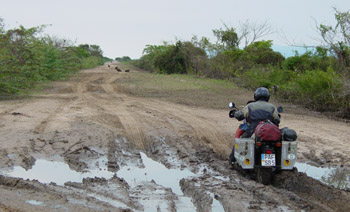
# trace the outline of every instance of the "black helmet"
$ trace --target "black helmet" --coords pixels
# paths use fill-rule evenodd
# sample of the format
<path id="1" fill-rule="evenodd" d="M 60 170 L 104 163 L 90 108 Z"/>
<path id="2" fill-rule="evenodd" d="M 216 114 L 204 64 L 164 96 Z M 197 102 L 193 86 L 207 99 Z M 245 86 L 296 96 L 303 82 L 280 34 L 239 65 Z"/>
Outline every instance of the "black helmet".
<path id="1" fill-rule="evenodd" d="M 255 101 L 261 100 L 265 101 L 269 101 L 270 95 L 268 89 L 264 87 L 260 87 L 257 89 L 256 90 L 254 94 L 254 97 Z"/>

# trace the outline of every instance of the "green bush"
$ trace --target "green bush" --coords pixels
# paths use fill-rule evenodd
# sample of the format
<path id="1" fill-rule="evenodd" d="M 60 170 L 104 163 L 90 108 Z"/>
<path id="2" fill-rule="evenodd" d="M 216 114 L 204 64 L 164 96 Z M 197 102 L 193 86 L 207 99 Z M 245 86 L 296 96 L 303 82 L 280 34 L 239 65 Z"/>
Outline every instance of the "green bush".
<path id="1" fill-rule="evenodd" d="M 241 61 L 242 56 L 244 53 L 244 51 L 239 49 L 235 49 L 231 50 L 227 50 L 222 52 L 220 52 L 214 57 L 209 59 L 209 65 L 210 69 L 205 71 L 205 75 L 212 78 L 223 79 L 230 79 L 234 77 L 236 77 L 238 72 L 245 69 L 251 65 L 249 64 L 248 64 L 243 61 Z"/>
<path id="2" fill-rule="evenodd" d="M 116 57 L 115 60 L 119 62 L 127 62 L 131 61 L 131 58 L 128 56 L 125 56 L 121 57 Z"/>
<path id="3" fill-rule="evenodd" d="M 181 50 L 181 43 L 177 43 L 177 45 L 171 45 L 167 47 L 165 51 L 157 55 L 154 59 L 154 67 L 156 67 L 160 73 L 172 74 L 177 73 L 182 74 L 187 73 L 187 67 L 186 60 L 185 56 Z"/>
<path id="4" fill-rule="evenodd" d="M 311 71 L 306 71 L 298 76 L 295 80 L 285 85 L 281 91 L 285 98 L 298 102 L 311 109 L 322 111 L 337 111 L 341 106 L 344 100 L 342 94 L 343 86 L 343 82 L 339 75 L 334 72 L 333 70 L 329 70 L 326 72 L 319 70 L 315 70 Z"/>
<path id="5" fill-rule="evenodd" d="M 132 64 L 140 68 L 151 72 L 155 71 L 154 61 L 157 55 L 162 54 L 165 50 L 166 52 L 166 45 L 158 45 L 160 46 L 154 45 L 146 45 L 146 47 L 143 51 L 143 53 L 142 57 L 138 60 L 133 61 Z"/>
<path id="6" fill-rule="evenodd" d="M 265 87 L 269 89 L 273 88 L 273 86 L 282 87 L 283 87 L 287 84 L 295 80 L 296 76 L 297 76 L 295 72 L 278 68 L 274 68 L 270 67 L 271 68 L 253 68 L 248 70 L 244 72 L 240 75 L 241 80 L 240 82 L 243 87 L 252 88 L 254 89 L 258 87 Z"/>
<path id="7" fill-rule="evenodd" d="M 96 67 L 98 65 L 102 65 L 104 62 L 103 58 L 95 56 L 90 56 L 86 58 L 83 58 L 81 61 L 81 67 L 84 69 Z"/>
<path id="8" fill-rule="evenodd" d="M 314 52 L 308 51 L 305 53 L 301 55 L 296 54 L 296 55 L 288 58 L 284 61 L 282 65 L 284 69 L 299 72 L 303 72 L 307 70 L 320 70 L 327 71 L 328 67 L 329 68 L 335 69 L 337 63 L 335 57 L 327 55 L 328 50 L 321 47 L 316 47 L 316 51 Z"/>
<path id="9" fill-rule="evenodd" d="M 273 51 L 272 48 L 272 42 L 273 41 L 270 40 L 266 41 L 258 41 L 253 43 L 245 48 L 244 49 L 244 56 L 242 60 L 249 62 L 254 65 L 261 65 L 276 66 L 280 67 L 282 63 L 284 60 L 284 58 L 281 53 Z"/>
<path id="10" fill-rule="evenodd" d="M 144 50 L 144 55 L 140 59 L 133 62 L 134 65 L 145 70 L 156 71 L 159 73 L 172 74 L 176 73 L 183 74 L 190 73 L 194 73 L 198 74 L 202 69 L 205 65 L 206 57 L 205 51 L 199 48 L 194 46 L 191 42 L 183 42 L 179 41 L 174 45 L 166 45 L 156 46 L 148 45 Z"/>
<path id="11" fill-rule="evenodd" d="M 35 27 L 27 29 L 22 26 L 18 28 L 12 29 L 6 31 L 0 22 L 0 96 L 2 97 L 23 92 L 25 89 L 36 87 L 38 82 L 42 82 L 59 79 L 80 69 L 85 68 L 90 68 L 104 63 L 104 59 L 100 47 L 96 45 L 83 44 L 78 46 L 68 45 L 65 40 L 54 39 L 50 37 L 40 37 L 36 35 L 43 30 L 43 27 Z"/>
<path id="12" fill-rule="evenodd" d="M 208 39 L 204 37 L 199 41 L 195 35 L 191 42 L 185 42 L 179 41 L 174 45 L 165 45 L 156 46 L 148 45 L 144 50 L 143 55 L 140 59 L 132 62 L 137 66 L 141 68 L 161 73 L 171 74 L 175 73 L 184 74 L 193 74 L 205 76 L 212 78 L 233 80 L 242 86 L 252 89 L 263 86 L 275 91 L 277 96 L 283 100 L 288 100 L 305 106 L 318 111 L 327 111 L 338 112 L 344 117 L 350 117 L 350 61 L 350 51 L 349 42 L 344 42 L 336 43 L 335 47 L 317 47 L 312 51 L 308 51 L 300 56 L 297 52 L 293 57 L 285 58 L 278 52 L 272 51 L 272 40 L 262 41 L 257 41 L 250 44 L 243 49 L 238 48 L 243 35 L 238 35 L 235 28 L 225 26 L 225 29 L 212 30 L 217 39 L 216 43 L 211 43 Z M 324 28 L 326 34 L 333 32 L 330 28 Z"/>

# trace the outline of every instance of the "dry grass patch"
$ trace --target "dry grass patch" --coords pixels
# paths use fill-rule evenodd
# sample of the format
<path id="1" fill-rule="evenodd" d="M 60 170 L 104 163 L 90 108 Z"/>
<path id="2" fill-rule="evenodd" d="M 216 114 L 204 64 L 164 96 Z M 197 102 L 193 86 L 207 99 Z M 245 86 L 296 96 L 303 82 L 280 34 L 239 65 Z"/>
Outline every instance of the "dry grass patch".
<path id="1" fill-rule="evenodd" d="M 199 78 L 195 76 L 185 75 L 172 75 L 154 74 L 146 72 L 133 72 L 118 79 L 116 82 L 123 91 L 129 94 L 141 97 L 162 99 L 166 101 L 198 107 L 212 108 L 217 109 L 226 109 L 229 101 L 234 101 L 239 105 L 244 105 L 248 100 L 252 98 L 253 92 L 240 88 L 232 82 L 223 80 L 208 79 L 204 78 Z"/>

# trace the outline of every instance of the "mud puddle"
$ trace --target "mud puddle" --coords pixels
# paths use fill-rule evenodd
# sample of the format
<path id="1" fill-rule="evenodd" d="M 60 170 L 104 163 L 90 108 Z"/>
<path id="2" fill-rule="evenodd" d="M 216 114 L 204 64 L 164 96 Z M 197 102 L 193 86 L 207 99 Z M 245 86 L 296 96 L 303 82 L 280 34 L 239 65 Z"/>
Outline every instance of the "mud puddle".
<path id="1" fill-rule="evenodd" d="M 299 172 L 302 172 L 311 177 L 321 182 L 339 189 L 348 190 L 350 190 L 350 169 L 338 167 L 317 167 L 306 163 L 302 163 L 298 162 L 295 165 Z"/>
<path id="2" fill-rule="evenodd" d="M 187 178 L 195 175 L 195 174 L 187 170 L 169 169 L 160 163 L 157 162 L 146 156 L 147 155 L 141 152 L 141 158 L 145 167 L 143 168 L 136 167 L 130 166 L 124 166 L 117 172 L 117 176 L 124 179 L 130 186 L 135 187 L 139 183 L 145 181 L 149 181 L 154 180 L 158 184 L 168 188 L 171 188 L 174 193 L 178 195 L 183 195 L 183 194 L 179 185 L 179 181 L 183 178 Z"/>
<path id="3" fill-rule="evenodd" d="M 43 206 L 44 204 L 44 203 L 39 201 L 33 200 L 27 200 L 26 203 L 37 206 Z"/>
<path id="4" fill-rule="evenodd" d="M 184 196 L 180 186 L 180 180 L 184 178 L 195 177 L 199 176 L 204 173 L 201 171 L 196 174 L 188 170 L 174 169 L 170 169 L 158 162 L 148 157 L 145 153 L 141 152 L 140 154 L 144 165 L 144 168 L 135 167 L 131 166 L 124 166 L 117 172 L 117 176 L 124 179 L 130 186 L 135 187 L 139 184 L 145 181 L 153 181 L 157 184 L 162 186 L 166 188 L 170 188 L 178 197 L 177 206 L 177 211 L 196 211 L 196 208 L 193 204 L 191 198 Z M 219 212 L 224 212 L 224 209 L 220 202 L 215 199 L 214 194 L 210 194 L 213 200 L 212 207 L 212 211 Z"/>
<path id="5" fill-rule="evenodd" d="M 50 161 L 42 159 L 37 159 L 34 164 L 32 168 L 27 170 L 19 166 L 15 166 L 12 171 L 3 172 L 1 173 L 7 176 L 20 178 L 32 180 L 37 180 L 42 183 L 54 183 L 63 186 L 67 182 L 82 182 L 84 178 L 93 178 L 97 177 L 102 178 L 109 179 L 113 177 L 114 173 L 107 171 L 107 168 L 105 164 L 106 158 L 101 158 L 95 161 L 96 164 L 99 164 L 99 168 L 90 169 L 86 172 L 78 172 L 71 169 L 66 163 L 62 162 L 54 161 Z"/>
<path id="6" fill-rule="evenodd" d="M 186 178 L 196 175 L 188 170 L 170 169 L 166 168 L 162 163 L 157 162 L 150 158 L 144 153 L 140 152 L 141 157 L 144 167 L 130 166 L 124 166 L 117 172 L 117 176 L 124 179 L 132 188 L 136 188 L 139 185 L 143 184 L 143 182 L 153 182 L 166 188 L 170 188 L 178 197 L 177 206 L 177 211 L 196 211 L 196 209 L 192 202 L 190 198 L 184 196 L 182 192 L 180 187 L 179 182 L 182 178 Z M 144 211 L 154 211 L 158 208 L 163 209 L 166 209 L 167 205 L 164 205 L 164 208 L 159 204 L 158 200 L 154 200 L 154 202 L 148 202 L 147 206 Z"/>
<path id="7" fill-rule="evenodd" d="M 184 195 L 180 186 L 180 180 L 184 178 L 199 177 L 203 174 L 203 169 L 207 173 L 212 171 L 204 166 L 196 173 L 190 171 L 185 169 L 175 168 L 171 169 L 147 156 L 144 152 L 139 152 L 142 162 L 142 166 L 132 163 L 127 163 L 120 167 L 118 171 L 114 172 L 108 171 L 108 161 L 104 156 L 90 163 L 96 164 L 96 167 L 88 169 L 86 172 L 79 172 L 71 169 L 68 164 L 64 162 L 52 161 L 41 159 L 37 159 L 31 169 L 27 170 L 19 166 L 15 166 L 11 171 L 0 171 L 5 176 L 34 180 L 38 181 L 45 184 L 52 183 L 63 186 L 68 182 L 82 183 L 85 178 L 102 178 L 109 180 L 114 177 L 122 178 L 131 188 L 131 190 L 135 190 L 150 183 L 158 185 L 166 190 L 158 189 L 152 192 L 152 196 L 159 192 L 159 195 L 166 195 L 167 189 L 176 195 L 174 202 L 176 211 L 187 212 L 198 210 L 193 203 L 192 198 Z M 148 211 L 167 210 L 168 206 L 166 202 L 162 203 L 159 199 L 150 199 L 144 202 L 140 201 L 143 206 L 143 211 Z M 119 208 L 131 208 L 121 202 L 113 199 L 107 198 L 91 192 L 89 196 Z M 224 212 L 222 204 L 216 199 L 213 193 L 207 193 L 212 198 L 211 211 Z M 28 200 L 27 203 L 33 205 L 41 205 L 45 203 L 36 201 Z M 225 177 L 216 176 L 225 181 Z"/>

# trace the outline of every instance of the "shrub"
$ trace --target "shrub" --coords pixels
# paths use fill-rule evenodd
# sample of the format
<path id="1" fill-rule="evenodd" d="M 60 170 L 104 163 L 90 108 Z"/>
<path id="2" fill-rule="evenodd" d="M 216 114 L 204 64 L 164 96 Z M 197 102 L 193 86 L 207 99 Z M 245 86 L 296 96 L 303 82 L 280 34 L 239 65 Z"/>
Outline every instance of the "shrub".
<path id="1" fill-rule="evenodd" d="M 154 45 L 146 45 L 146 47 L 143 51 L 143 54 L 141 58 L 132 62 L 135 66 L 148 71 L 152 72 L 156 69 L 154 65 L 156 56 L 163 53 L 165 50 L 166 52 L 166 45 L 158 45 L 160 46 Z"/>
<path id="2" fill-rule="evenodd" d="M 335 57 L 327 55 L 327 50 L 321 47 L 316 47 L 316 51 L 314 52 L 308 51 L 305 53 L 301 55 L 296 54 L 296 55 L 288 58 L 284 61 L 282 65 L 284 69 L 299 72 L 303 72 L 307 70 L 317 70 L 327 71 L 328 67 L 334 69 L 337 63 Z"/>
<path id="3" fill-rule="evenodd" d="M 115 60 L 121 62 L 127 62 L 131 61 L 131 58 L 128 56 L 125 56 L 121 57 L 116 57 Z"/>
<path id="4" fill-rule="evenodd" d="M 286 84 L 290 82 L 295 80 L 296 76 L 296 73 L 288 70 L 282 70 L 284 69 L 269 67 L 271 68 L 253 68 L 248 70 L 244 72 L 240 75 L 241 80 L 241 84 L 243 87 L 252 88 L 254 89 L 258 87 L 265 87 L 269 89 L 273 88 L 273 86 L 282 87 Z"/>
<path id="5" fill-rule="evenodd" d="M 280 67 L 282 63 L 284 60 L 284 58 L 281 53 L 273 51 L 274 50 L 270 47 L 272 46 L 272 42 L 273 41 L 270 40 L 266 41 L 259 41 L 255 42 L 248 46 L 244 49 L 245 53 L 243 59 L 244 60 L 249 61 L 251 64 L 256 65 L 263 65 L 276 66 Z"/>
<path id="6" fill-rule="evenodd" d="M 238 71 L 243 70 L 247 68 L 248 64 L 246 64 L 240 60 L 242 56 L 243 52 L 243 50 L 238 49 L 234 49 L 232 50 L 228 50 L 221 52 L 220 52 L 214 57 L 209 60 L 209 65 L 210 69 L 205 72 L 205 75 L 209 77 L 221 79 L 226 79 L 236 77 Z"/>
<path id="7" fill-rule="evenodd" d="M 337 111 L 341 105 L 343 101 L 342 91 L 343 87 L 343 83 L 340 77 L 331 69 L 326 72 L 320 70 L 306 71 L 298 76 L 295 80 L 287 84 L 283 88 L 281 92 L 284 93 L 284 97 L 300 103 L 311 109 L 322 111 Z"/>
<path id="8" fill-rule="evenodd" d="M 46 37 L 40 37 L 36 35 L 42 31 L 43 27 L 35 27 L 27 29 L 22 26 L 7 31 L 1 27 L 1 19 L 0 21 L 0 96 L 5 96 L 20 93 L 29 88 L 37 87 L 38 82 L 44 82 L 50 80 L 56 80 L 61 78 L 82 68 L 90 68 L 98 65 L 103 64 L 104 60 L 102 55 L 102 51 L 99 46 L 86 44 L 75 46 L 69 44 L 64 40 L 60 40 L 56 38 Z"/>

